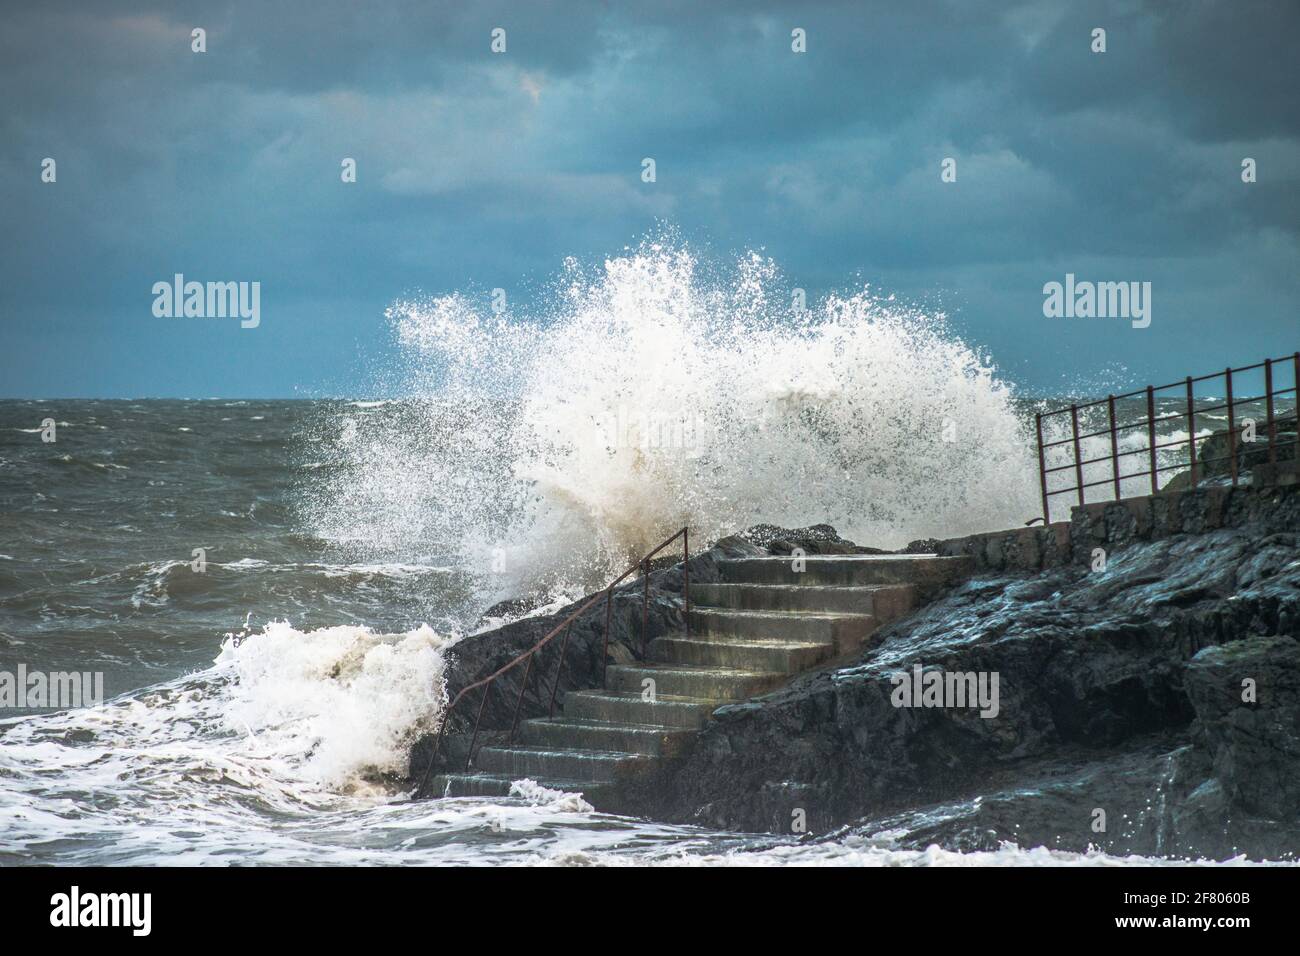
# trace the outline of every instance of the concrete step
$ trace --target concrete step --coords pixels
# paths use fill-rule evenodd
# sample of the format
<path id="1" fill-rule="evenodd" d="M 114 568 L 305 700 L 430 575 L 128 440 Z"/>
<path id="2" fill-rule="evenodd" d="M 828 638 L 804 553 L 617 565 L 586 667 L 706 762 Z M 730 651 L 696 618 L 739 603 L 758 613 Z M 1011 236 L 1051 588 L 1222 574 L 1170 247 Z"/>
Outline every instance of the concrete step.
<path id="1" fill-rule="evenodd" d="M 831 643 L 841 652 L 855 648 L 879 626 L 875 618 L 867 614 L 815 614 L 811 612 L 753 611 L 705 608 L 692 608 L 690 616 L 691 636 L 708 641 L 715 638 Z"/>
<path id="2" fill-rule="evenodd" d="M 654 679 L 655 696 L 698 698 L 716 701 L 741 700 L 765 693 L 785 682 L 787 675 L 780 673 L 748 671 L 727 668 L 661 664 L 610 665 L 605 673 L 607 690 L 641 693 L 646 679 Z"/>
<path id="3" fill-rule="evenodd" d="M 973 571 L 970 558 L 932 556 L 808 556 L 800 573 L 788 557 L 749 558 L 718 562 L 722 582 L 694 586 L 689 633 L 660 637 L 649 644 L 647 662 L 609 665 L 605 672 L 606 689 L 569 691 L 563 699 L 563 718 L 525 720 L 519 726 L 515 745 L 482 745 L 469 772 L 441 774 L 432 780 L 432 793 L 450 796 L 507 797 L 513 781 L 529 777 L 548 789 L 581 793 L 594 805 L 613 810 L 630 793 L 623 784 L 687 752 L 714 710 L 722 704 L 767 693 L 784 685 L 791 676 L 829 661 L 867 639 L 882 623 L 908 613 L 917 604 Z M 655 698 L 643 699 L 643 684 L 654 680 Z"/>
<path id="4" fill-rule="evenodd" d="M 675 638 L 660 638 L 651 642 L 648 650 L 651 662 L 733 668 L 793 675 L 836 655 L 836 647 L 833 642 L 785 641 L 747 641 L 736 639 L 693 639 Z"/>
<path id="5" fill-rule="evenodd" d="M 726 608 L 735 610 L 806 611 L 817 613 L 855 613 L 872 614 L 883 622 L 909 612 L 915 604 L 913 587 L 907 584 L 875 586 L 826 586 L 807 584 L 766 584 L 706 583 L 691 585 L 692 607 Z"/>
<path id="6" fill-rule="evenodd" d="M 430 781 L 430 793 L 436 796 L 445 797 L 507 796 L 513 779 L 507 776 L 470 773 L 436 774 Z"/>
<path id="7" fill-rule="evenodd" d="M 654 701 L 642 700 L 639 686 L 635 692 L 623 693 L 600 690 L 569 691 L 564 697 L 564 714 L 566 718 L 607 723 L 622 723 L 678 729 L 696 730 L 703 725 L 721 701 L 693 698 L 676 699 L 660 693 Z"/>
<path id="8" fill-rule="evenodd" d="M 625 723 L 614 723 L 566 718 L 547 719 L 543 718 L 521 722 L 519 730 L 519 741 L 525 745 L 542 748 L 624 752 L 651 756 L 672 757 L 681 755 L 694 740 L 694 734 L 690 729 L 648 726 Z"/>
<path id="9" fill-rule="evenodd" d="M 803 559 L 803 571 L 795 571 L 796 562 L 788 557 L 759 557 L 718 561 L 718 569 L 724 582 L 758 584 L 797 584 L 827 586 L 863 586 L 897 584 L 912 584 L 927 588 L 945 586 L 973 571 L 973 560 L 965 556 L 905 555 L 810 555 Z"/>
<path id="10" fill-rule="evenodd" d="M 535 779 L 565 779 L 585 782 L 612 783 L 632 776 L 651 765 L 651 758 L 644 755 L 621 752 L 536 748 L 517 745 L 513 747 L 485 746 L 479 749 L 474 760 L 475 769 L 487 773 L 510 776 L 513 780 L 528 777 Z"/>
<path id="11" fill-rule="evenodd" d="M 464 773 L 438 774 L 432 778 L 430 792 L 437 797 L 508 797 L 512 783 L 519 778 L 508 775 L 470 772 Z M 611 785 L 580 781 L 543 779 L 535 782 L 548 789 L 582 794 L 590 803 L 599 800 L 613 789 Z"/>

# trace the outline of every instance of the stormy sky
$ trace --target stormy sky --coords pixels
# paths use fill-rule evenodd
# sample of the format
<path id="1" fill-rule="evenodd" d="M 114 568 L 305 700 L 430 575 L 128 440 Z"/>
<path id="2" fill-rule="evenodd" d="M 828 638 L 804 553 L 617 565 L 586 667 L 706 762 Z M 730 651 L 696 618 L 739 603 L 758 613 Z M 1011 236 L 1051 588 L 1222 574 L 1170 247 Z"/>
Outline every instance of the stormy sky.
<path id="1" fill-rule="evenodd" d="M 0 397 L 364 396 L 394 348 L 383 308 L 404 294 L 504 287 L 524 301 L 571 256 L 596 263 L 668 223 L 693 245 L 722 259 L 760 248 L 811 295 L 866 284 L 948 314 L 1028 394 L 1165 381 L 1300 348 L 1298 243 L 1300 224 L 1300 3 L 1282 2 L 802 2 L 388 2 L 53 2 L 7 5 L 0 41 L 0 229 Z M 196 279 L 261 282 L 261 325 L 154 317 L 152 285 L 179 272 Z M 1043 317 L 1043 286 L 1070 272 L 1082 279 L 1152 283 L 1152 324 Z M 340 182 L 341 158 L 357 159 L 358 182 Z M 507 30 L 507 52 L 489 51 L 492 28 Z M 641 182 L 641 159 L 655 157 L 657 182 Z M 957 159 L 957 182 L 940 180 L 943 158 Z M 193 28 L 206 29 L 207 53 L 191 52 Z M 57 160 L 57 182 L 41 182 L 43 158 Z M 793 28 L 806 30 L 807 53 L 791 52 Z M 1242 183 L 1243 158 L 1256 160 L 1257 182 Z M 1106 29 L 1106 53 L 1090 51 L 1096 27 Z"/>

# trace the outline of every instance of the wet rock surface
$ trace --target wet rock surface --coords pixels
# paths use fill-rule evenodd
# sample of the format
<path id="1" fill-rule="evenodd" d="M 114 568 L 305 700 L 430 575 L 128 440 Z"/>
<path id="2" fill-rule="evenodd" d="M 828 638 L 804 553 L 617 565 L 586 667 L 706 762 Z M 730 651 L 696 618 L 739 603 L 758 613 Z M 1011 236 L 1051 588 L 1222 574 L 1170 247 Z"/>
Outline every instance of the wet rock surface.
<path id="1" fill-rule="evenodd" d="M 1246 476 L 1251 470 L 1270 462 L 1269 448 L 1271 443 L 1276 443 L 1274 457 L 1277 462 L 1291 462 L 1296 458 L 1297 440 L 1297 420 L 1293 417 L 1275 420 L 1271 438 L 1265 424 L 1258 423 L 1254 441 L 1244 441 L 1240 438 L 1230 442 L 1228 433 L 1217 433 L 1202 440 L 1197 447 L 1198 481 L 1211 482 L 1231 475 L 1234 449 L 1239 477 Z M 1163 486 L 1163 491 L 1182 491 L 1192 487 L 1191 474 L 1190 469 L 1175 473 Z"/>
<path id="2" fill-rule="evenodd" d="M 626 812 L 720 828 L 790 834 L 805 826 L 810 839 L 880 834 L 898 846 L 992 849 L 1000 843 L 1177 857 L 1296 859 L 1300 850 L 1300 497 L 1295 487 L 1175 496 L 1152 504 L 1145 525 L 1125 503 L 1077 510 L 1068 534 L 1074 560 L 1041 570 L 985 571 L 877 633 L 870 647 L 847 664 L 806 673 L 772 694 L 718 708 L 687 757 L 626 793 Z M 610 642 L 630 659 L 642 659 L 649 639 L 680 627 L 681 565 L 652 573 L 647 630 L 641 632 L 642 582 L 615 592 Z M 534 643 L 568 611 L 465 639 L 454 651 L 448 683 L 453 693 Z M 984 717 L 977 706 L 898 706 L 898 675 L 997 675 L 997 713 Z M 802 540 L 841 548 L 843 540 L 822 525 L 810 536 L 775 528 L 724 539 L 690 562 L 691 581 L 717 581 L 719 558 L 775 553 Z M 598 683 L 604 602 L 583 616 L 572 631 L 559 691 Z M 524 669 L 505 676 L 485 707 L 484 727 L 508 727 Z M 461 760 L 477 699 L 450 716 L 447 755 Z M 545 714 L 552 669 L 540 692 L 525 686 L 522 716 Z M 427 738 L 412 753 L 413 772 L 427 759 Z M 1103 570 L 1091 570 L 1098 545 L 1108 552 Z"/>
<path id="3" fill-rule="evenodd" d="M 854 554 L 879 554 L 888 553 L 880 549 L 859 545 L 840 536 L 834 527 L 824 524 L 798 529 L 785 529 L 773 525 L 763 524 L 752 527 L 738 537 L 756 546 L 764 553 L 775 555 L 791 555 L 797 548 L 805 554 L 845 555 Z"/>
<path id="4" fill-rule="evenodd" d="M 1100 572 L 1075 563 L 1032 575 L 983 574 L 884 631 L 854 665 L 804 675 L 775 694 L 719 709 L 684 763 L 640 794 L 640 812 L 713 826 L 789 833 L 800 816 L 812 833 L 850 827 L 866 834 L 887 830 L 901 843 L 964 849 L 994 846 L 1002 840 L 1082 851 L 1093 845 L 1112 852 L 1215 857 L 1294 858 L 1300 849 L 1300 514 L 1300 496 L 1279 491 L 1242 504 L 1248 519 L 1232 527 L 1119 546 Z M 998 674 L 998 715 L 984 718 L 973 707 L 895 707 L 893 676 L 919 667 L 942 672 Z M 1255 699 L 1243 700 L 1243 681 L 1254 682 Z"/>

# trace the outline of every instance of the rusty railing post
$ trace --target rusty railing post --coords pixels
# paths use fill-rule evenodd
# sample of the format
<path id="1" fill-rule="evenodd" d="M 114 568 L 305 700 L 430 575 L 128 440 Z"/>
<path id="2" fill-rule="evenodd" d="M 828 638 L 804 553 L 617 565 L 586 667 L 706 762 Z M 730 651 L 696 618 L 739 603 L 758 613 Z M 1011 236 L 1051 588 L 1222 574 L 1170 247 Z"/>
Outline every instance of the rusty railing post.
<path id="1" fill-rule="evenodd" d="M 641 638 L 643 645 L 645 644 L 648 630 L 648 609 L 650 574 L 650 560 L 647 556 L 643 563 L 643 580 L 644 584 L 643 593 L 643 616 Z"/>
<path id="2" fill-rule="evenodd" d="M 572 624 L 570 623 L 566 629 L 561 643 L 559 660 L 557 662 L 556 673 L 551 692 L 548 707 L 548 717 L 553 719 L 554 713 L 554 704 L 557 691 L 564 664 L 568 640 L 571 632 Z"/>
<path id="3" fill-rule="evenodd" d="M 609 636 L 611 625 L 611 602 L 613 585 L 612 584 L 606 588 L 606 595 L 605 608 L 606 606 L 604 637 L 602 649 L 602 687 L 604 686 L 607 666 Z"/>
<path id="4" fill-rule="evenodd" d="M 690 589 L 689 566 L 689 532 L 688 527 L 683 527 L 683 536 L 684 557 L 683 562 L 684 586 L 684 598 L 685 612 L 684 619 L 686 640 L 690 638 Z"/>
<path id="5" fill-rule="evenodd" d="M 1119 459 L 1115 405 L 1115 399 L 1112 393 L 1108 398 L 1108 405 L 1111 447 L 1113 470 L 1113 482 L 1116 502 L 1121 499 L 1121 489 Z"/>
<path id="6" fill-rule="evenodd" d="M 522 680 L 510 731 L 508 745 L 513 745 L 513 743 L 518 722 L 518 718 L 528 679 L 530 675 L 535 652 L 529 655 L 524 675 Z"/>
<path id="7" fill-rule="evenodd" d="M 1229 457 L 1232 483 L 1235 487 L 1238 483 L 1238 471 L 1235 417 L 1234 410 L 1234 399 L 1232 381 L 1232 368 L 1228 367 L 1225 372 L 1225 383 L 1228 427 L 1229 449 Z"/>
<path id="8" fill-rule="evenodd" d="M 1151 489 L 1153 495 L 1159 491 L 1157 466 L 1155 409 L 1154 388 L 1148 385 L 1147 392 L 1148 424 L 1149 454 L 1151 477 Z"/>
<path id="9" fill-rule="evenodd" d="M 1293 385 L 1295 386 L 1293 392 L 1293 416 L 1300 422 L 1300 351 L 1293 353 Z M 1297 447 L 1297 453 L 1300 453 L 1300 447 Z"/>
<path id="10" fill-rule="evenodd" d="M 441 751 L 442 741 L 450 716 L 451 710 L 450 706 L 444 714 L 430 754 L 430 758 L 422 776 L 420 783 L 415 793 L 417 797 L 425 793 L 437 759 Z"/>
<path id="11" fill-rule="evenodd" d="M 1272 359 L 1266 359 L 1264 364 L 1265 368 L 1265 382 L 1267 418 L 1267 431 L 1269 444 L 1268 455 L 1268 461 L 1271 466 L 1276 464 L 1276 431 L 1275 427 L 1272 364 Z"/>
<path id="12" fill-rule="evenodd" d="M 1082 457 L 1079 432 L 1078 409 L 1077 404 L 1071 404 L 1073 442 L 1078 498 L 1078 503 L 1082 506 L 1085 502 L 1085 497 L 1082 464 Z"/>
<path id="13" fill-rule="evenodd" d="M 1196 436 L 1193 380 L 1191 376 L 1186 376 L 1186 393 L 1188 426 L 1189 460 L 1191 479 L 1192 489 L 1197 488 L 1198 480 L 1196 458 Z"/>
<path id="14" fill-rule="evenodd" d="M 495 684 L 491 683 L 484 684 L 483 694 L 479 709 L 477 714 L 473 733 L 465 764 L 465 772 L 469 771 L 471 766 L 474 750 L 474 746 L 476 742 L 483 712 L 490 688 Z"/>
<path id="15" fill-rule="evenodd" d="M 1040 411 L 1036 416 L 1036 424 L 1038 447 L 1038 454 L 1040 473 L 1040 482 L 1043 510 L 1044 527 L 1050 524 L 1049 503 L 1049 498 L 1047 490 L 1045 460 L 1042 423 L 1043 416 Z"/>

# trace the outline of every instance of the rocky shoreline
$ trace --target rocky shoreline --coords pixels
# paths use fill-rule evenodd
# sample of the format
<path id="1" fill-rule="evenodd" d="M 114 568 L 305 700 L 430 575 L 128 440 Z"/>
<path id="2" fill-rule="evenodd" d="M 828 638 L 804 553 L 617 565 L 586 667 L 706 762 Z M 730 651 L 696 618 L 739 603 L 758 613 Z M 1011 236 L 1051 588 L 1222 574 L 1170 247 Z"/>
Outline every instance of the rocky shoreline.
<path id="1" fill-rule="evenodd" d="M 897 846 L 987 850 L 1006 840 L 1024 846 L 1178 857 L 1295 859 L 1300 849 L 1300 493 L 1292 486 L 1205 489 L 1076 509 L 1071 524 L 1007 533 L 1034 546 L 1018 549 L 997 536 L 918 544 L 915 549 L 983 554 L 975 576 L 881 630 L 855 659 L 801 675 L 773 694 L 718 708 L 690 751 L 671 770 L 628 787 L 620 810 L 653 818 L 734 830 L 887 840 Z M 681 564 L 652 573 L 650 626 L 641 634 L 641 582 L 615 592 L 610 657 L 641 660 L 648 640 L 680 627 Z M 969 708 L 896 706 L 894 676 L 919 666 L 926 672 L 997 674 L 1001 700 L 993 718 Z M 765 527 L 722 541 L 690 561 L 691 582 L 717 580 L 717 560 L 750 554 L 869 552 L 820 526 L 795 532 Z M 467 638 L 454 649 L 447 684 L 453 693 L 533 644 L 568 611 Z M 592 685 L 598 679 L 604 603 L 579 620 L 571 634 L 558 692 Z M 507 728 L 520 685 L 509 673 L 484 710 L 484 728 Z M 446 761 L 462 760 L 473 714 L 454 713 L 447 728 Z M 545 714 L 553 669 L 524 694 L 524 717 Z M 432 747 L 427 737 L 412 748 L 412 775 L 418 782 Z"/>

